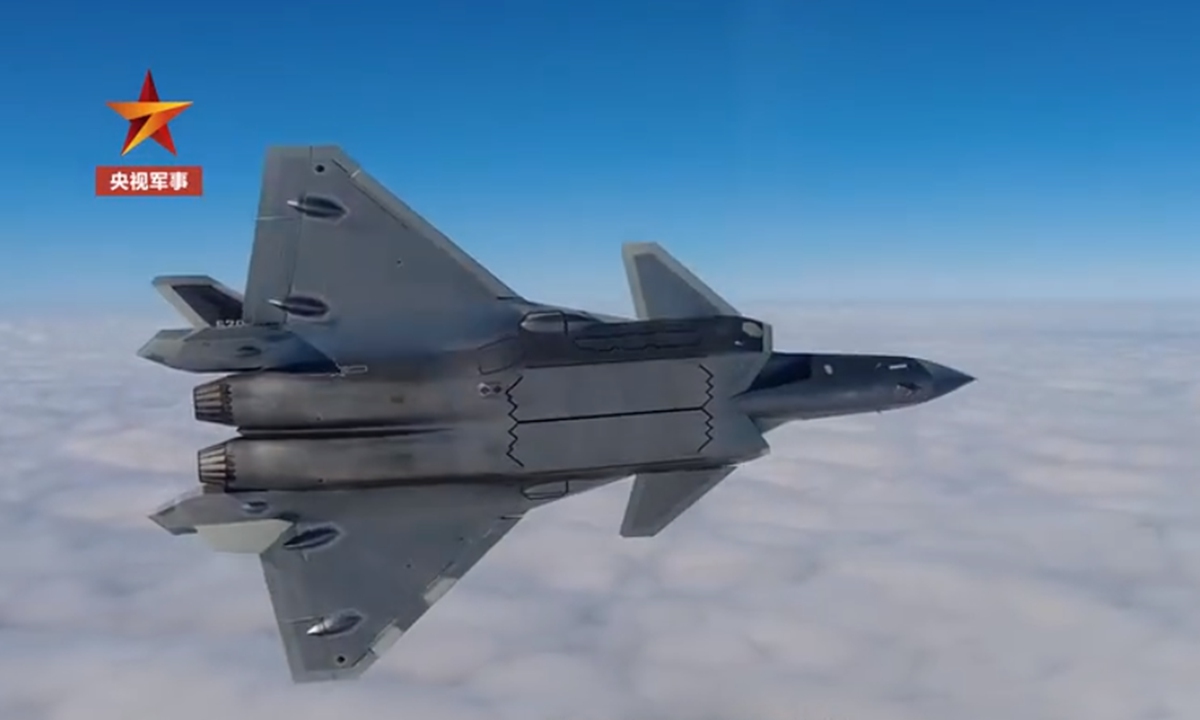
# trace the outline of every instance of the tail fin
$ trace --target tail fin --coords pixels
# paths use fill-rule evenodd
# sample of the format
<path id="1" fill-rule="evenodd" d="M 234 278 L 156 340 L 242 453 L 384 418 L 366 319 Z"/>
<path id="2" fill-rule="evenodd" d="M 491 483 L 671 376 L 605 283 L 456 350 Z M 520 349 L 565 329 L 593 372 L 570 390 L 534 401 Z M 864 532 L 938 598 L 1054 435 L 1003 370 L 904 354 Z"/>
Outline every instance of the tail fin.
<path id="1" fill-rule="evenodd" d="M 651 537 L 656 535 L 736 469 L 732 465 L 698 470 L 643 473 L 637 475 L 632 487 L 620 533 L 624 537 Z"/>
<path id="2" fill-rule="evenodd" d="M 715 316 L 741 316 L 739 312 L 692 273 L 657 243 L 626 243 L 621 250 L 637 316 L 640 319 L 681 318 Z"/>
<path id="3" fill-rule="evenodd" d="M 152 281 L 155 288 L 194 328 L 203 328 L 241 322 L 243 314 L 243 296 L 210 277 L 201 275 L 182 276 L 159 276 Z"/>
<path id="4" fill-rule="evenodd" d="M 293 333 L 268 326 L 248 325 L 243 319 L 243 297 L 209 276 L 190 275 L 186 276 L 160 276 L 153 280 L 154 287 L 192 325 L 192 329 L 170 329 L 160 331 L 137 352 L 139 356 L 171 368 L 198 373 L 247 371 L 269 369 L 302 368 L 316 372 L 330 372 L 338 368 L 330 359 Z"/>

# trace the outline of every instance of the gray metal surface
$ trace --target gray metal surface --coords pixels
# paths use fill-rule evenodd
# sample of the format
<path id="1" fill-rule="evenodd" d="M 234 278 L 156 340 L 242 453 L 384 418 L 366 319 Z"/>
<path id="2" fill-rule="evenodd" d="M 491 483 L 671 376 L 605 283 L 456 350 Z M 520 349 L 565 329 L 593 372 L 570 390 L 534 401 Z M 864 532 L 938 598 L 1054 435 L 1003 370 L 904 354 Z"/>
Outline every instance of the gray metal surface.
<path id="1" fill-rule="evenodd" d="M 636 474 L 620 534 L 644 538 L 660 533 L 741 464 L 770 451 L 763 433 L 788 421 L 904 408 L 940 397 L 972 381 L 968 375 L 939 364 L 901 356 L 774 353 L 771 325 L 745 317 L 655 243 L 626 244 L 623 254 L 638 321 L 535 303 L 519 296 L 367 175 L 337 147 L 288 147 L 269 150 L 245 297 L 204 276 L 165 276 L 154 284 L 192 327 L 160 331 L 138 354 L 184 371 L 233 373 L 199 385 L 192 395 L 196 419 L 235 428 L 238 436 L 198 452 L 200 490 L 178 499 L 152 516 L 173 534 L 196 533 L 218 550 L 260 555 L 289 666 L 295 681 L 349 678 L 362 672 L 531 508 Z"/>
<path id="2" fill-rule="evenodd" d="M 191 276 L 160 276 L 154 279 L 153 284 L 156 289 L 172 306 L 196 328 L 200 328 L 239 323 L 243 316 L 243 300 L 241 295 L 208 276 L 195 275 Z"/>
<path id="3" fill-rule="evenodd" d="M 171 532 L 199 527 L 261 523 L 263 517 L 288 517 L 287 526 L 261 554 L 261 564 L 291 673 L 300 682 L 354 677 L 364 671 L 466 573 L 519 519 L 532 503 L 515 487 L 504 485 L 442 485 L 315 492 L 286 492 L 189 496 L 171 512 L 155 514 L 154 519 Z M 216 506 L 214 497 L 233 501 Z M 207 502 L 210 508 L 190 508 Z M 202 517 L 186 517 L 190 511 Z"/>
<path id="4" fill-rule="evenodd" d="M 651 472 L 639 474 L 634 481 L 620 533 L 624 537 L 651 537 L 656 535 L 736 469 L 732 466 L 655 473 Z"/>

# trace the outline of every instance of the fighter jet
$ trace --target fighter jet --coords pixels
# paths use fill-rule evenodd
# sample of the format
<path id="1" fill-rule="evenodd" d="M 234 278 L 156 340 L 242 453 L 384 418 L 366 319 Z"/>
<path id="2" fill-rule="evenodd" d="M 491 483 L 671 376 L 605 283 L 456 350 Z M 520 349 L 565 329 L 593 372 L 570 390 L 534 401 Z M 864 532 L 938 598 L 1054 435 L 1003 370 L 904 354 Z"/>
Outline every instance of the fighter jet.
<path id="1" fill-rule="evenodd" d="M 153 284 L 192 327 L 161 331 L 138 352 L 145 359 L 191 373 L 230 373 L 194 388 L 195 419 L 236 428 L 237 437 L 198 452 L 199 487 L 154 512 L 152 519 L 173 534 L 197 534 L 218 550 L 259 555 L 291 676 L 297 682 L 354 678 L 367 669 L 532 509 L 631 476 L 635 477 L 619 534 L 646 538 L 657 534 L 740 465 L 769 452 L 764 434 L 785 422 L 906 408 L 944 395 L 974 380 L 965 373 L 915 357 L 774 352 L 771 325 L 741 314 L 656 243 L 625 244 L 622 252 L 637 319 L 614 317 L 535 302 L 516 293 L 362 170 L 337 146 L 298 146 L 268 150 L 245 296 L 205 276 L 159 276 Z"/>

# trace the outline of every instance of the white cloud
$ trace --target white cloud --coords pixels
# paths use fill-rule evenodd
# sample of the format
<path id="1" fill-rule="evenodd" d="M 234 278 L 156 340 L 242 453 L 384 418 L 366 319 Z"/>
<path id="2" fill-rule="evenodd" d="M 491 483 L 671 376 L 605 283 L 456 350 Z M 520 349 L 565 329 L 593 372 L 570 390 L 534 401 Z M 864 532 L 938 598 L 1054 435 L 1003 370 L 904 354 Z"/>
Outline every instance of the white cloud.
<path id="1" fill-rule="evenodd" d="M 193 451 L 228 434 L 192 421 L 189 389 L 201 379 L 167 372 L 132 356 L 154 325 L 127 321 L 0 324 L 0 662 L 0 718 L 10 720 L 134 720 L 138 718 L 288 717 L 303 720 L 363 713 L 462 720 L 759 719 L 948 720 L 1200 718 L 1200 314 L 1193 308 L 1159 306 L 877 307 L 767 309 L 780 347 L 914 354 L 964 369 L 981 379 L 959 393 L 911 411 L 790 425 L 772 435 L 774 454 L 738 472 L 656 540 L 623 540 L 617 536 L 627 485 L 611 486 L 533 513 L 359 682 L 302 686 L 290 684 L 255 560 L 210 554 L 192 538 L 171 538 L 144 515 L 192 485 Z"/>

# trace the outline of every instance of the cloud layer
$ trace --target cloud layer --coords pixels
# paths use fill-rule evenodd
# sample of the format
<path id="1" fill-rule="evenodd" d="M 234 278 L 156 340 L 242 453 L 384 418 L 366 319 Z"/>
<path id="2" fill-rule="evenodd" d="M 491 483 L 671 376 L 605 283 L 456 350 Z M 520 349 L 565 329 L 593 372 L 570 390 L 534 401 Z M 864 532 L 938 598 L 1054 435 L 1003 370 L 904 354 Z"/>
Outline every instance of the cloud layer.
<path id="1" fill-rule="evenodd" d="M 304 720 L 368 713 L 453 720 L 825 720 L 1193 719 L 1200 716 L 1200 329 L 1198 308 L 1133 306 L 880 306 L 763 309 L 781 348 L 904 353 L 933 359 L 975 374 L 980 382 L 926 406 L 902 412 L 793 425 L 772 433 L 773 454 L 741 470 L 655 540 L 623 540 L 616 535 L 628 485 L 604 488 L 533 513 L 358 683 L 292 686 L 255 559 L 211 554 L 193 538 L 172 538 L 144 518 L 155 507 L 193 485 L 194 450 L 229 434 L 191 420 L 189 389 L 201 379 L 162 370 L 131 355 L 156 326 L 139 320 L 0 323 L 0 719 L 9 720 L 108 720 L 282 717 Z"/>

